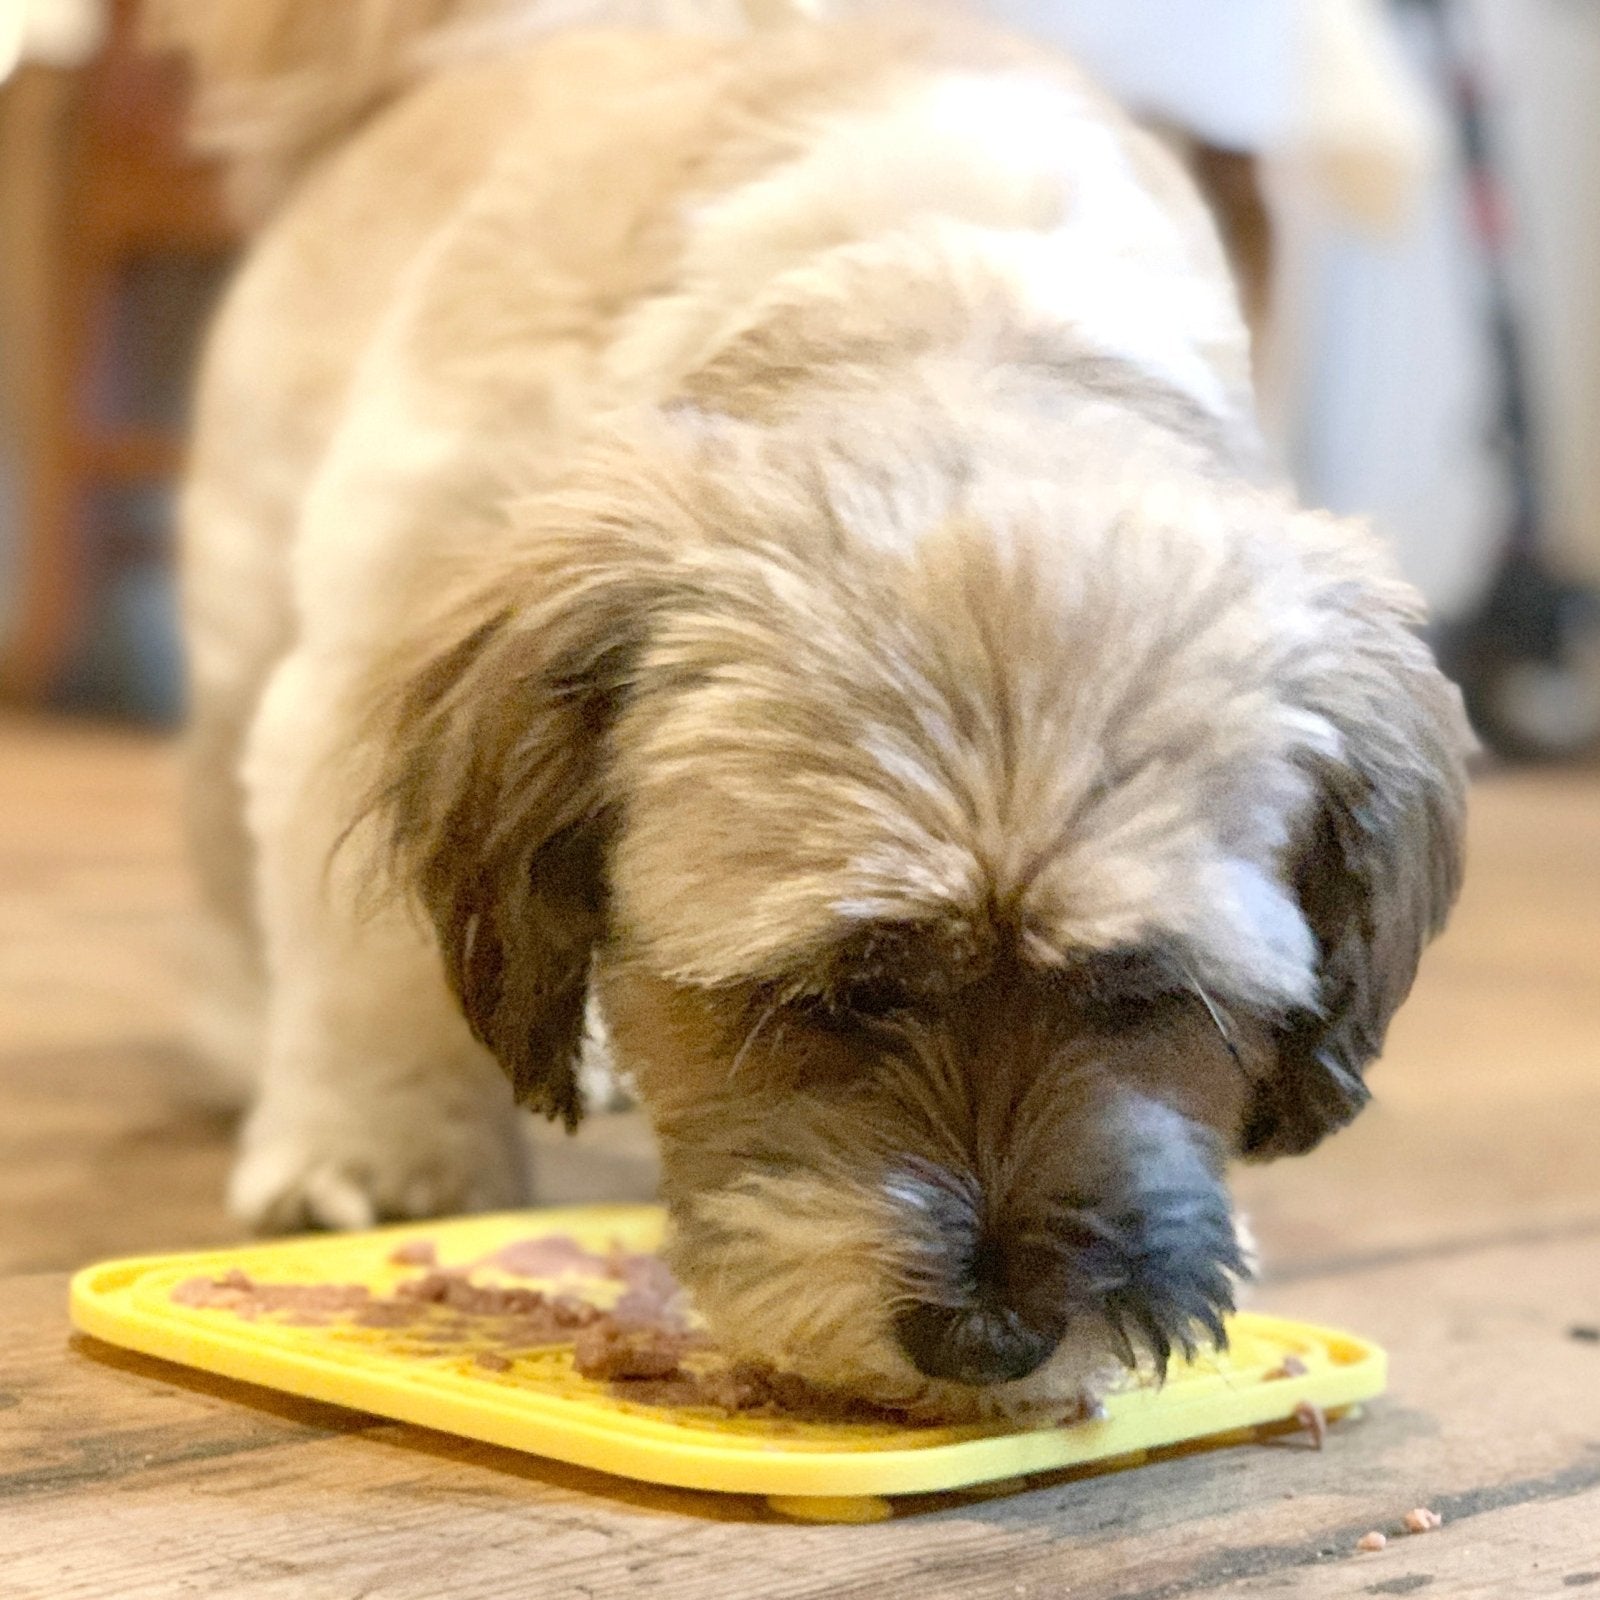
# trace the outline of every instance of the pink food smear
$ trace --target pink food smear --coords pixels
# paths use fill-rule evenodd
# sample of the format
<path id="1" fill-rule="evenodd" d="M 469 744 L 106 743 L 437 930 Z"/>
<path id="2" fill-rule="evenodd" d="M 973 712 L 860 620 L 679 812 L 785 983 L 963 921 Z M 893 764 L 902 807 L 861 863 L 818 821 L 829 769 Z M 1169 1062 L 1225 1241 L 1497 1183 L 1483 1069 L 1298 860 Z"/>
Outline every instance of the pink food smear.
<path id="1" fill-rule="evenodd" d="M 316 1325 L 366 1308 L 373 1296 L 365 1285 L 319 1284 L 260 1284 L 235 1268 L 217 1279 L 198 1277 L 185 1280 L 172 1289 L 171 1298 L 178 1304 L 202 1308 L 228 1310 L 248 1320 L 271 1314 L 286 1314 L 293 1317 L 298 1325 Z"/>
<path id="2" fill-rule="evenodd" d="M 510 1275 L 533 1279 L 550 1279 L 568 1276 L 599 1278 L 607 1273 L 610 1257 L 591 1251 L 569 1236 L 556 1234 L 517 1240 L 475 1261 L 472 1266 L 495 1269 Z"/>
<path id="3" fill-rule="evenodd" d="M 464 1269 L 468 1273 L 481 1269 L 541 1282 L 573 1278 L 620 1283 L 623 1291 L 609 1311 L 621 1323 L 660 1325 L 682 1330 L 690 1321 L 686 1294 L 667 1265 L 655 1254 L 628 1251 L 615 1243 L 603 1254 L 590 1249 L 568 1235 L 554 1234 L 516 1240 L 473 1261 Z M 429 1241 L 413 1241 L 405 1250 L 416 1251 L 415 1264 L 437 1266 L 437 1255 Z M 425 1258 L 418 1246 L 430 1247 Z M 389 1259 L 400 1263 L 400 1251 Z"/>
<path id="4" fill-rule="evenodd" d="M 620 1324 L 655 1325 L 680 1330 L 687 1327 L 689 1319 L 688 1304 L 685 1292 L 665 1263 L 657 1256 L 623 1252 L 614 1249 L 607 1261 L 608 1276 L 623 1283 L 623 1292 L 612 1308 L 612 1315 Z"/>
<path id="5" fill-rule="evenodd" d="M 1322 1407 L 1311 1402 L 1303 1401 L 1295 1408 L 1294 1416 L 1297 1422 L 1310 1436 L 1313 1448 L 1319 1451 L 1325 1447 L 1328 1431 L 1328 1425 L 1325 1413 Z"/>
<path id="6" fill-rule="evenodd" d="M 677 1330 L 687 1326 L 687 1305 L 680 1286 L 656 1256 L 629 1253 L 616 1246 L 603 1254 L 588 1249 L 567 1235 L 547 1235 L 513 1242 L 459 1270 L 439 1269 L 437 1244 L 431 1239 L 412 1239 L 395 1248 L 386 1259 L 393 1265 L 424 1268 L 385 1296 L 362 1284 L 290 1284 L 261 1282 L 235 1267 L 215 1277 L 197 1276 L 180 1281 L 170 1292 L 173 1303 L 200 1309 L 226 1311 L 252 1322 L 268 1316 L 293 1326 L 327 1326 L 343 1319 L 361 1327 L 425 1334 L 433 1343 L 458 1343 L 475 1333 L 491 1334 L 499 1344 L 531 1348 L 570 1343 L 577 1332 L 602 1319 L 632 1326 L 650 1324 Z M 577 1293 L 553 1293 L 530 1286 L 475 1282 L 470 1273 L 484 1267 L 501 1274 L 547 1281 L 581 1276 L 597 1286 L 623 1285 L 616 1304 L 609 1312 Z"/>
<path id="7" fill-rule="evenodd" d="M 412 1240 L 401 1245 L 391 1252 L 388 1258 L 390 1264 L 432 1267 L 437 1265 L 437 1251 L 435 1243 L 428 1239 Z"/>
<path id="8" fill-rule="evenodd" d="M 268 1316 L 292 1327 L 348 1325 L 392 1332 L 404 1342 L 392 1347 L 417 1356 L 442 1356 L 470 1341 L 480 1345 L 469 1357 L 476 1368 L 497 1376 L 511 1372 L 519 1356 L 555 1346 L 574 1345 L 576 1371 L 608 1384 L 610 1393 L 629 1402 L 838 1421 L 913 1424 L 939 1420 L 868 1404 L 815 1387 L 796 1377 L 748 1364 L 683 1365 L 685 1357 L 715 1357 L 704 1335 L 692 1331 L 686 1293 L 660 1258 L 613 1247 L 602 1256 L 563 1235 L 517 1240 L 459 1270 L 442 1269 L 432 1240 L 411 1240 L 389 1255 L 391 1264 L 423 1269 L 382 1295 L 361 1284 L 273 1284 L 259 1281 L 239 1269 L 182 1280 L 170 1292 L 174 1304 L 232 1314 L 252 1322 Z M 583 1277 L 608 1295 L 622 1289 L 609 1310 L 573 1292 L 472 1281 L 476 1268 L 545 1281 Z"/>

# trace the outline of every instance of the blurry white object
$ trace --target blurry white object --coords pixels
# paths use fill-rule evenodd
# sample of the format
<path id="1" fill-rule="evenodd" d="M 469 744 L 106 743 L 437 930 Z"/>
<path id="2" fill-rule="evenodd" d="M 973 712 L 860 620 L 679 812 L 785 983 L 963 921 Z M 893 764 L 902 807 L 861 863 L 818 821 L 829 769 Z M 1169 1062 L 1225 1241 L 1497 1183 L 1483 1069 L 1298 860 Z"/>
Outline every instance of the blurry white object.
<path id="1" fill-rule="evenodd" d="M 1389 226 L 1406 212 L 1436 165 L 1444 141 L 1438 114 L 1407 70 L 1381 0 L 986 0 L 986 9 L 1003 23 L 1067 47 L 1126 103 L 1222 147 L 1256 151 L 1282 164 L 1326 204 L 1361 224 Z"/>
<path id="2" fill-rule="evenodd" d="M 1273 337 L 1258 363 L 1270 423 L 1307 496 L 1341 511 L 1370 514 L 1399 547 L 1403 563 L 1438 611 L 1453 615 L 1472 603 L 1489 573 L 1505 521 L 1505 480 L 1486 444 L 1495 400 L 1461 178 L 1443 105 L 1405 31 L 1382 0 L 985 0 L 995 18 L 1070 49 L 1127 103 L 1219 145 L 1262 155 L 1276 231 Z"/>
<path id="3" fill-rule="evenodd" d="M 25 20 L 21 7 L 22 0 L 0 0 L 0 81 L 8 76 L 21 58 Z"/>
<path id="4" fill-rule="evenodd" d="M 1267 414 L 1304 494 L 1336 511 L 1369 516 L 1393 543 L 1408 577 L 1421 588 L 1435 616 L 1458 617 L 1475 606 L 1495 568 L 1509 513 L 1506 477 L 1489 443 L 1497 407 L 1481 266 L 1471 229 L 1461 159 L 1456 151 L 1426 176 L 1409 221 L 1380 239 L 1364 235 L 1295 179 L 1293 164 L 1273 169 L 1271 202 L 1279 244 L 1273 337 L 1259 369 L 1268 397 Z M 1405 11 L 1396 36 L 1444 117 L 1431 32 L 1425 20 Z"/>
<path id="5" fill-rule="evenodd" d="M 1459 169 L 1453 164 L 1430 180 L 1406 228 L 1379 240 L 1351 228 L 1292 184 L 1279 184 L 1271 198 L 1278 243 L 1274 334 L 1262 365 L 1268 417 L 1305 496 L 1338 512 L 1370 516 L 1396 547 L 1403 566 L 1437 615 L 1457 616 L 1475 604 L 1493 570 L 1508 516 L 1507 487 L 1496 455 L 1487 447 L 1496 407 L 1476 253 L 1466 222 L 1466 199 Z"/>
<path id="6" fill-rule="evenodd" d="M 1322 197 L 1358 224 L 1391 231 L 1412 213 L 1428 182 L 1441 166 L 1447 136 L 1441 114 L 1403 60 L 1395 28 L 1381 0 L 1301 0 L 1294 8 L 1303 18 L 1304 91 L 1275 155 L 1291 174 L 1301 167 L 1309 191 Z"/>
<path id="7" fill-rule="evenodd" d="M 1397 546 L 1408 576 L 1421 587 L 1437 615 L 1457 618 L 1476 606 L 1496 568 L 1509 518 L 1509 484 L 1492 439 L 1497 391 L 1478 250 L 1467 221 L 1469 204 L 1459 158 L 1434 172 L 1411 224 L 1390 239 L 1362 238 L 1292 184 L 1273 195 L 1283 273 L 1277 292 L 1278 326 L 1267 377 L 1284 443 L 1306 495 L 1336 510 L 1370 515 Z M 1571 570 L 1600 578 L 1600 467 L 1592 441 L 1593 418 L 1600 410 L 1600 303 L 1592 289 L 1600 268 L 1600 167 L 1589 157 L 1600 141 L 1600 7 L 1563 0 L 1458 0 L 1462 19 L 1478 23 L 1483 68 L 1490 79 L 1493 151 L 1513 194 L 1512 256 L 1531 368 L 1532 405 L 1549 547 Z M 1420 74 L 1432 74 L 1427 29 L 1401 32 Z"/>
<path id="8" fill-rule="evenodd" d="M 1064 46 L 1122 100 L 1148 114 L 1168 120 L 1219 146 L 1252 149 L 1281 144 L 1290 121 L 1301 55 L 1304 0 L 987 0 L 987 11 L 1004 24 Z"/>
<path id="9" fill-rule="evenodd" d="M 1533 384 L 1534 419 L 1542 452 L 1550 545 L 1572 568 L 1592 580 L 1600 579 L 1600 454 L 1594 446 L 1594 420 L 1600 412 L 1600 163 L 1593 158 L 1600 147 L 1600 6 L 1575 0 L 1473 0 L 1468 12 L 1475 18 L 1492 91 L 1497 153 L 1513 194 L 1513 251 Z"/>
<path id="10" fill-rule="evenodd" d="M 22 60 L 60 67 L 78 66 L 95 52 L 105 32 L 104 0 L 0 0 L 0 78 L 6 77 Z"/>

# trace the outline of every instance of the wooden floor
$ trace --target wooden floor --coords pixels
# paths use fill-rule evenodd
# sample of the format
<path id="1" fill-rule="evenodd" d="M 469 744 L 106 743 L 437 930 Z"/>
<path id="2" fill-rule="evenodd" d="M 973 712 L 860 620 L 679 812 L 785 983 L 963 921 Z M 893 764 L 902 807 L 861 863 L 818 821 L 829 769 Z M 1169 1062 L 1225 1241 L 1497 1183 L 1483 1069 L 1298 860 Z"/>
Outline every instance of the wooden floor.
<path id="1" fill-rule="evenodd" d="M 1269 1263 L 1257 1299 L 1269 1309 L 1353 1326 L 1389 1345 L 1393 1393 L 1317 1453 L 1282 1441 L 1171 1461 L 1112 1477 L 1046 1483 L 1008 1499 L 949 1499 L 872 1528 L 789 1527 L 753 1503 L 644 1491 L 358 1415 L 288 1402 L 68 1339 L 61 1271 L 109 1254 L 211 1243 L 234 1235 L 219 1203 L 230 1129 L 182 1050 L 181 1010 L 185 891 L 174 826 L 172 754 L 165 744 L 91 730 L 0 721 L 0 1276 L 0 1596 L 416 1596 L 485 1596 L 1064 1597 L 1123 1600 L 1262 1595 L 1544 1596 L 1600 1588 L 1600 1345 L 1581 1335 L 1600 1324 L 1600 774 L 1493 776 L 1477 792 L 1467 895 L 1376 1070 L 1377 1106 L 1313 1158 L 1245 1175 L 1240 1186 Z M 634 1120 L 612 1118 L 547 1151 L 541 1186 L 549 1199 L 649 1192 L 648 1142 Z M 1445 1529 L 1358 1557 L 1353 1541 L 1423 1502 L 1446 1513 Z"/>

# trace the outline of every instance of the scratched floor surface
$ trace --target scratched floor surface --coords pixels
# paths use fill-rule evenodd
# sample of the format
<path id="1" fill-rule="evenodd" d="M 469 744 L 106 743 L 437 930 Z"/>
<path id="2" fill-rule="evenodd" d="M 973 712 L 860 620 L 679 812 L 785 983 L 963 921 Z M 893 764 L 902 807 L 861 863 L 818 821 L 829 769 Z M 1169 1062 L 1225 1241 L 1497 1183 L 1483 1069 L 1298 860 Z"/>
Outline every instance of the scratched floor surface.
<path id="1" fill-rule="evenodd" d="M 1514 1597 L 1600 1592 L 1600 1341 L 1600 1196 L 1600 775 L 1495 776 L 1477 794 L 1468 892 L 1452 930 L 1434 951 L 1375 1078 L 1379 1101 L 1354 1129 L 1308 1161 L 1246 1175 L 1240 1185 L 1270 1263 L 1257 1300 L 1265 1308 L 1360 1328 L 1391 1348 L 1393 1393 L 1362 1420 L 1335 1429 L 1321 1454 L 1296 1438 L 1175 1460 L 1113 1477 L 1041 1483 L 1016 1496 L 908 1505 L 890 1523 L 856 1528 L 787 1525 L 753 1503 L 639 1489 L 351 1413 L 277 1398 L 68 1339 L 62 1272 L 104 1254 L 212 1243 L 234 1235 L 219 1203 L 230 1130 L 185 1059 L 180 1018 L 185 890 L 173 823 L 173 757 L 167 745 L 107 732 L 0 721 L 0 1275 L 0 1596 L 64 1600 L 214 1594 L 269 1600 L 353 1597 L 796 1597 L 875 1600 L 1173 1600 L 1177 1597 L 1403 1595 Z M 544 1150 L 541 1185 L 549 1199 L 647 1194 L 652 1168 L 644 1130 L 625 1116 Z M 1401 1537 L 1401 1518 L 1416 1504 L 1445 1514 L 1440 1532 Z M 1355 1541 L 1373 1528 L 1395 1535 L 1381 1553 L 1356 1554 Z"/>

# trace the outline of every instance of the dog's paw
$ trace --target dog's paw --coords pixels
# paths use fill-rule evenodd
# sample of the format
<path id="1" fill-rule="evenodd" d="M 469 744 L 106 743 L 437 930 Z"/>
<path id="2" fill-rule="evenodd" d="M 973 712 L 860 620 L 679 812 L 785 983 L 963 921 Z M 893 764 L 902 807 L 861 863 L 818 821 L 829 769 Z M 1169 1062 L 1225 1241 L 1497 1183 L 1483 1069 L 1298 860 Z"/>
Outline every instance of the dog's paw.
<path id="1" fill-rule="evenodd" d="M 387 1140 L 359 1136 L 331 1137 L 328 1130 L 250 1130 L 233 1173 L 229 1193 L 230 1211 L 258 1232 L 281 1233 L 319 1229 L 358 1230 L 389 1222 L 518 1207 L 529 1202 L 529 1176 L 524 1148 L 512 1129 L 485 1130 L 475 1139 L 466 1129 L 449 1129 L 431 1140 L 409 1131 Z"/>

